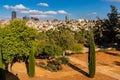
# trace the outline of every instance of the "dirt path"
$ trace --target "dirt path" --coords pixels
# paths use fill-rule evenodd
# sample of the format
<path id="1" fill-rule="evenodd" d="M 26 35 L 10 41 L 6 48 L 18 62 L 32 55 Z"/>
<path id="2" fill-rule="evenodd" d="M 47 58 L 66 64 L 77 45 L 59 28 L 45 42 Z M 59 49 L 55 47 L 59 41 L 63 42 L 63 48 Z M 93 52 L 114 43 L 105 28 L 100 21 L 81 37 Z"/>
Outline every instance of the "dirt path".
<path id="1" fill-rule="evenodd" d="M 84 47 L 82 51 L 82 53 L 87 53 L 88 52 L 88 48 Z M 95 51 L 99 51 L 100 49 L 101 48 L 97 48 L 96 50 L 95 48 Z"/>
<path id="2" fill-rule="evenodd" d="M 110 69 L 105 69 L 101 66 L 97 66 L 96 70 L 98 71 L 96 72 L 99 72 L 103 74 L 116 79 L 116 80 L 120 80 L 120 75 L 111 71 L 108 70 Z M 81 64 L 80 65 L 85 67 L 88 68 L 87 62 L 86 64 L 85 62 L 78 59 L 74 57 L 69 57 L 70 61 L 71 61 L 77 64 Z"/>

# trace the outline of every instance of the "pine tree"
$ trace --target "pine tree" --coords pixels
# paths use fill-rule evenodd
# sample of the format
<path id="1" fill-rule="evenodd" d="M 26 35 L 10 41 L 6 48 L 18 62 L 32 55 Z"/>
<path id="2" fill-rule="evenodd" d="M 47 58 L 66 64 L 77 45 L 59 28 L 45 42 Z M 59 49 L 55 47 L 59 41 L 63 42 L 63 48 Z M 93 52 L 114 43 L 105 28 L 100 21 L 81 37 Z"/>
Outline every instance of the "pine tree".
<path id="1" fill-rule="evenodd" d="M 119 28 L 120 30 L 119 25 L 119 21 L 120 17 L 119 19 L 120 15 L 116 7 L 117 6 L 112 5 L 110 6 L 111 8 L 111 12 L 107 14 L 108 16 L 109 25 L 107 27 L 109 28 L 107 28 L 109 31 L 109 35 L 108 35 L 110 40 L 112 41 L 110 42 L 116 42 L 117 36 L 118 33 L 119 35 Z M 106 22 L 105 24 L 107 24 Z M 119 42 L 119 41 L 118 40 L 118 42 Z"/>
<path id="2" fill-rule="evenodd" d="M 90 35 L 89 48 L 88 58 L 88 62 L 89 66 L 88 64 L 89 72 L 89 77 L 92 78 L 95 76 L 96 68 L 96 60 L 95 49 L 94 36 L 92 31 L 90 31 L 89 34 Z"/>
<path id="3" fill-rule="evenodd" d="M 34 53 L 33 52 L 29 54 L 29 71 L 28 69 L 29 75 L 30 77 L 34 77 L 35 73 L 35 60 Z"/>

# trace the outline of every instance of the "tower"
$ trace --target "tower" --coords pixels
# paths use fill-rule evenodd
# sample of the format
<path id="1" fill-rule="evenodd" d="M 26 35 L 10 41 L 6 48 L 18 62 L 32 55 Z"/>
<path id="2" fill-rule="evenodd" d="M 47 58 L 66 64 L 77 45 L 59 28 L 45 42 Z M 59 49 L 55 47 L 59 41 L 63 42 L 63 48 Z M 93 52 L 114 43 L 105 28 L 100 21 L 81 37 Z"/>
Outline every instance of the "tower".
<path id="1" fill-rule="evenodd" d="M 16 11 L 12 11 L 12 20 L 16 18 Z"/>
<path id="2" fill-rule="evenodd" d="M 70 19 L 70 17 L 69 16 L 65 16 L 65 20 L 67 23 Z"/>

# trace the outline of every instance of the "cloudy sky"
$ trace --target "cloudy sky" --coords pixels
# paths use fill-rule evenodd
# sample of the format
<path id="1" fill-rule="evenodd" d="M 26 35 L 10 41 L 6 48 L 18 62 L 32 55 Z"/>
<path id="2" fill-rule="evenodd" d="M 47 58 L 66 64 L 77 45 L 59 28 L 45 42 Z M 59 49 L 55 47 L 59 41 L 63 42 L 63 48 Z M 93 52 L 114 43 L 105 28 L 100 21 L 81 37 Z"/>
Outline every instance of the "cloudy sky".
<path id="1" fill-rule="evenodd" d="M 110 5 L 115 5 L 120 13 L 120 0 L 0 0 L 0 19 L 11 19 L 11 11 L 13 10 L 17 11 L 17 17 L 21 18 L 22 17 L 26 15 L 26 16 L 33 17 L 37 17 L 41 19 L 41 20 L 45 20 L 49 19 L 47 20 L 57 19 L 64 20 L 64 17 L 67 15 L 69 15 L 71 19 L 85 18 L 90 19 L 95 19 L 97 15 L 98 16 L 102 18 L 106 18 L 106 15 L 109 11 L 110 13 Z"/>

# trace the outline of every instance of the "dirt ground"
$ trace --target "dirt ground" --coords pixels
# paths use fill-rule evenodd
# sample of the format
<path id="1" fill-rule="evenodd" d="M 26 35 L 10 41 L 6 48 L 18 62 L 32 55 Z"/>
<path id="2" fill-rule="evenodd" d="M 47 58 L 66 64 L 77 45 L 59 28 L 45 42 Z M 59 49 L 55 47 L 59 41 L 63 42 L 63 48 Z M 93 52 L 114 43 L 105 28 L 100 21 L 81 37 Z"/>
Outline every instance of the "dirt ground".
<path id="1" fill-rule="evenodd" d="M 29 78 L 27 74 L 26 67 L 25 69 L 25 64 L 23 63 L 15 63 L 12 68 L 12 73 L 14 73 L 19 79 L 20 80 L 118 80 L 111 77 L 105 75 L 101 73 L 97 72 L 95 77 L 93 78 L 92 79 L 87 76 L 88 71 L 86 67 L 85 69 L 85 67 L 80 65 L 81 64 L 76 64 L 71 62 L 71 65 L 63 65 L 63 70 L 56 72 L 52 72 L 48 71 L 36 66 L 35 71 L 36 73 L 34 78 Z M 119 74 L 120 74 L 120 52 L 118 51 L 110 51 L 106 53 L 104 52 L 97 52 L 96 55 L 96 60 L 97 66 L 103 67 L 103 68 Z M 87 63 L 88 60 L 87 59 L 88 54 L 86 53 L 82 53 L 84 54 L 77 54 L 71 55 L 71 56 L 76 58 Z M 39 61 L 38 59 L 37 61 Z"/>

